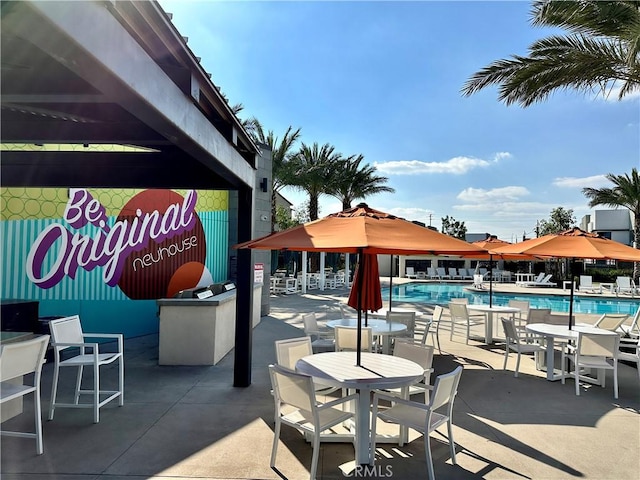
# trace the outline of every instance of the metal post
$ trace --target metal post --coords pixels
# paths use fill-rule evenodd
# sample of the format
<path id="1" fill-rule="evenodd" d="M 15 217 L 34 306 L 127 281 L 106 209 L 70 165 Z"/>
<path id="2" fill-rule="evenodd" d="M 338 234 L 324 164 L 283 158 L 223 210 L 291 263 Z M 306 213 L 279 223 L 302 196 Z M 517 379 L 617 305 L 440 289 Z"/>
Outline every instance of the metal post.
<path id="1" fill-rule="evenodd" d="M 234 387 L 248 387 L 251 383 L 253 298 L 253 276 L 252 253 L 251 249 L 237 249 L 237 283 L 235 340 L 234 363 Z M 253 219 L 252 208 L 252 190 L 248 188 L 241 188 L 238 193 L 238 241 L 243 242 L 251 239 Z"/>

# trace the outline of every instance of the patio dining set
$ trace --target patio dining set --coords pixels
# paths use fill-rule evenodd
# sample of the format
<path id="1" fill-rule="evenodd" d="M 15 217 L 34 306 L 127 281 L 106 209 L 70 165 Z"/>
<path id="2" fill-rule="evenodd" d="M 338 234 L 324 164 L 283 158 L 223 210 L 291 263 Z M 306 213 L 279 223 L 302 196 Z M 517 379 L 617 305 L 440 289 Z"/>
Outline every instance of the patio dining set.
<path id="1" fill-rule="evenodd" d="M 628 315 L 603 314 L 594 325 L 578 324 L 569 329 L 567 316 L 552 314 L 549 309 L 529 308 L 528 302 L 516 300 L 509 306 L 468 305 L 467 299 L 455 299 L 445 308 L 437 306 L 432 315 L 418 315 L 412 310 L 386 310 L 376 318 L 367 319 L 368 325 L 361 328 L 361 364 L 356 361 L 356 319 L 340 304 L 341 318 L 319 323 L 314 313 L 305 314 L 305 337 L 275 341 L 277 364 L 270 367 L 276 412 L 276 426 L 271 463 L 275 468 L 281 423 L 301 430 L 313 448 L 311 478 L 315 478 L 320 442 L 348 442 L 354 445 L 356 465 L 376 465 L 376 444 L 383 442 L 401 446 L 408 441 L 407 429 L 414 429 L 424 437 L 426 466 L 430 480 L 435 478 L 429 434 L 446 424 L 452 464 L 456 464 L 451 415 L 459 381 L 464 382 L 463 365 L 439 376 L 431 383 L 432 363 L 439 340 L 441 327 L 448 328 L 450 340 L 461 334 L 468 345 L 471 339 L 478 339 L 481 344 L 491 344 L 496 340 L 492 328 L 498 317 L 504 333 L 505 352 L 503 370 L 507 368 L 509 356 L 514 353 L 517 358 L 513 376 L 518 377 L 522 355 L 532 355 L 537 369 L 545 372 L 548 381 L 574 379 L 577 396 L 585 382 L 605 387 L 605 370 L 613 371 L 614 398 L 618 398 L 617 361 L 622 360 L 633 361 L 640 369 L 640 308 L 631 321 Z M 380 424 L 399 426 L 395 434 L 380 434 Z M 560 370 L 555 367 L 558 352 L 561 356 Z M 482 324 L 484 328 L 480 335 L 474 327 Z M 294 397 L 289 392 L 295 387 L 298 394 Z"/>

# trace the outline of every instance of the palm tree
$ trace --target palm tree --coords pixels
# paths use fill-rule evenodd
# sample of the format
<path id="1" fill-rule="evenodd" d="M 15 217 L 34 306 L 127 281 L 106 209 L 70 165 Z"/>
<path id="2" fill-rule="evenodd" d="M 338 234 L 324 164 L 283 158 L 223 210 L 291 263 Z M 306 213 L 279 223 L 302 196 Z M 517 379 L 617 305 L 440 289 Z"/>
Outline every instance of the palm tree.
<path id="1" fill-rule="evenodd" d="M 585 187 L 582 192 L 586 197 L 590 199 L 589 206 L 594 207 L 598 205 L 602 205 L 615 208 L 622 207 L 628 208 L 632 213 L 634 217 L 634 248 L 640 247 L 640 176 L 636 168 L 632 168 L 631 175 L 621 175 L 607 174 L 606 178 L 614 184 L 614 188 L 606 188 L 598 189 Z M 634 263 L 633 279 L 638 279 L 638 262 Z"/>
<path id="2" fill-rule="evenodd" d="M 343 210 L 350 208 L 353 201 L 360 199 L 364 199 L 368 196 L 384 192 L 395 193 L 394 189 L 383 184 L 388 181 L 388 177 L 377 176 L 375 167 L 368 164 L 361 167 L 360 164 L 364 159 L 363 155 L 353 155 L 345 159 L 340 160 L 338 167 L 333 171 L 330 179 L 327 183 L 328 190 L 325 192 L 341 201 Z"/>
<path id="3" fill-rule="evenodd" d="M 289 170 L 288 165 L 292 150 L 295 143 L 300 138 L 300 128 L 294 130 L 290 125 L 280 141 L 271 129 L 266 134 L 260 122 L 253 116 L 248 122 L 250 126 L 248 130 L 254 141 L 268 145 L 272 152 L 271 210 L 272 208 L 271 223 L 271 231 L 274 231 L 275 222 L 277 214 L 276 207 L 276 193 L 288 184 Z"/>
<path id="4" fill-rule="evenodd" d="M 325 193 L 327 189 L 327 178 L 333 178 L 332 174 L 338 167 L 339 163 L 342 158 L 340 154 L 335 152 L 335 148 L 327 143 L 321 146 L 315 143 L 310 147 L 303 142 L 298 153 L 292 156 L 288 164 L 287 176 L 289 185 L 304 191 L 309 195 L 309 217 L 311 221 L 318 219 L 318 204 L 320 195 Z"/>
<path id="5" fill-rule="evenodd" d="M 572 1 L 546 1 L 533 1 L 531 23 L 535 26 L 559 27 L 568 30 L 568 35 L 554 35 L 537 41 L 529 46 L 529 57 L 513 56 L 509 59 L 496 61 L 474 74 L 463 86 L 462 94 L 468 96 L 490 85 L 499 85 L 499 99 L 509 105 L 517 103 L 524 107 L 546 99 L 555 90 L 572 88 L 585 93 L 595 92 L 607 96 L 619 85 L 618 100 L 640 88 L 640 1 L 606 1 L 594 0 Z"/>

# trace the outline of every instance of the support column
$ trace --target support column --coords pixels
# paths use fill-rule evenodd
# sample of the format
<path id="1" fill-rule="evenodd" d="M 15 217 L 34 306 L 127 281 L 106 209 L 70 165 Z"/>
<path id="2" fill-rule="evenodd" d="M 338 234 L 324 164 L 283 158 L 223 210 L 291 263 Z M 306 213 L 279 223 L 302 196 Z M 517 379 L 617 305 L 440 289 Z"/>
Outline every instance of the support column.
<path id="1" fill-rule="evenodd" d="M 320 267 L 319 265 L 320 273 L 320 283 L 319 287 L 321 291 L 324 291 L 325 289 L 325 252 L 320 252 Z"/>
<path id="2" fill-rule="evenodd" d="M 237 249 L 237 283 L 235 340 L 234 361 L 234 387 L 248 387 L 251 383 L 253 297 L 253 276 L 252 253 L 251 249 Z M 244 187 L 238 191 L 238 241 L 243 242 L 251 239 L 253 220 L 252 208 L 253 200 L 252 188 Z"/>
<path id="3" fill-rule="evenodd" d="M 399 258 L 398 275 L 399 278 L 403 278 L 405 276 L 406 268 L 406 256 L 402 255 L 399 255 L 398 258 Z M 393 273 L 392 271 L 391 274 Z"/>
<path id="4" fill-rule="evenodd" d="M 301 288 L 301 293 L 304 293 L 303 294 L 307 292 L 307 281 L 308 269 L 307 264 L 308 266 L 308 252 L 304 251 L 302 253 L 302 268 L 301 275 L 302 273 L 301 280 L 302 283 Z"/>

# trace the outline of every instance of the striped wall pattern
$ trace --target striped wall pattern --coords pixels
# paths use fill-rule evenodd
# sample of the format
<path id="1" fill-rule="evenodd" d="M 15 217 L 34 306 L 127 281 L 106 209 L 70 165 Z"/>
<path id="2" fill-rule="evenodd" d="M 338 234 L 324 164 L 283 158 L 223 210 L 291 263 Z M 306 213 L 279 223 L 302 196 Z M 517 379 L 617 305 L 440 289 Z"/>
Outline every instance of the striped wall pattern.
<path id="1" fill-rule="evenodd" d="M 7 220 L 0 222 L 0 232 L 1 264 L 0 271 L 2 275 L 0 297 L 5 298 L 13 298 L 43 300 L 129 300 L 118 287 L 108 287 L 103 280 L 103 267 L 98 267 L 89 272 L 79 267 L 75 279 L 66 278 L 50 289 L 41 289 L 30 282 L 25 271 L 26 260 L 29 250 L 40 232 L 53 223 L 59 223 L 60 219 L 34 219 L 32 220 Z M 206 265 L 216 283 L 227 279 L 228 271 L 227 251 L 228 245 L 228 211 L 223 211 L 198 212 L 205 233 L 207 244 Z M 99 228 L 89 224 L 76 231 L 94 238 Z M 50 267 L 56 257 L 55 245 L 45 261 L 45 268 Z M 108 222 L 111 226 L 115 221 L 115 217 L 111 217 Z"/>

